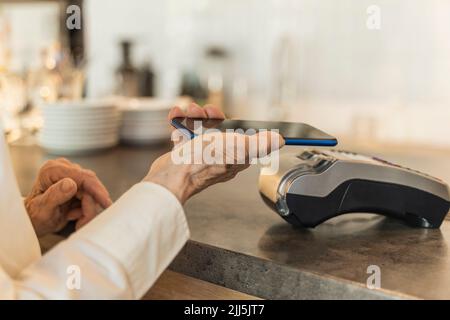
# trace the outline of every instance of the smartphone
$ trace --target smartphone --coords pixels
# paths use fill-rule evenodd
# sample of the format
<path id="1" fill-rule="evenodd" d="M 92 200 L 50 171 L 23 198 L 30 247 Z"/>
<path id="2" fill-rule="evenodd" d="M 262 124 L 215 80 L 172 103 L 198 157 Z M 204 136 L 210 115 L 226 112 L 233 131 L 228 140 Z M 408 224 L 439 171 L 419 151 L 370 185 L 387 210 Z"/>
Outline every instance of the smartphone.
<path id="1" fill-rule="evenodd" d="M 318 129 L 307 124 L 301 123 L 266 121 L 238 120 L 205 119 L 197 118 L 174 118 L 171 122 L 172 126 L 178 129 L 185 129 L 181 131 L 186 134 L 191 139 L 196 136 L 196 125 L 201 124 L 202 131 L 199 134 L 210 128 L 214 128 L 224 132 L 228 129 L 236 130 L 241 128 L 246 134 L 249 129 L 253 129 L 253 133 L 257 132 L 262 129 L 269 130 L 275 129 L 285 140 L 285 145 L 319 146 L 336 146 L 338 142 L 336 138 Z"/>

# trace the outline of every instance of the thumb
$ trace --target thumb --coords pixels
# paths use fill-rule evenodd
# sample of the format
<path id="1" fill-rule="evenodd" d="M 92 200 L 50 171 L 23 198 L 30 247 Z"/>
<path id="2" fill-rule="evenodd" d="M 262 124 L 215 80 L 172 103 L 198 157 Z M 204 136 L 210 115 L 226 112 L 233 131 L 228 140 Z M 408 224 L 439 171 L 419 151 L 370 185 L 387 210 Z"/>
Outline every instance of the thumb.
<path id="1" fill-rule="evenodd" d="M 52 185 L 47 189 L 43 195 L 43 202 L 48 209 L 53 209 L 69 201 L 76 195 L 77 191 L 77 185 L 75 181 L 69 178 L 65 178 Z"/>

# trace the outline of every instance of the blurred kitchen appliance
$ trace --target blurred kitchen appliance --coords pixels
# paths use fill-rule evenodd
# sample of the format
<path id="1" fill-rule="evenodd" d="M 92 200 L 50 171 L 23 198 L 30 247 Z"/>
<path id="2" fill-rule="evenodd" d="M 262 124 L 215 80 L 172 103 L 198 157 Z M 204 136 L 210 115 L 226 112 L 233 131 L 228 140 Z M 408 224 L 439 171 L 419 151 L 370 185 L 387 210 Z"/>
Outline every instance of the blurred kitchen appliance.
<path id="1" fill-rule="evenodd" d="M 331 218 L 346 213 L 359 212 L 376 213 L 401 219 L 413 226 L 427 228 L 439 228 L 449 210 L 450 200 L 448 185 L 443 181 L 412 169 L 403 167 L 378 158 L 369 157 L 354 153 L 334 150 L 306 150 L 299 154 L 287 154 L 280 157 L 280 166 L 277 174 L 265 175 L 265 168 L 261 172 L 259 183 L 260 193 L 267 204 L 277 212 L 284 219 L 295 226 L 314 227 Z"/>
<path id="2" fill-rule="evenodd" d="M 155 74 L 151 64 L 149 61 L 146 61 L 140 69 L 139 74 L 139 96 L 144 97 L 151 97 L 155 96 Z"/>

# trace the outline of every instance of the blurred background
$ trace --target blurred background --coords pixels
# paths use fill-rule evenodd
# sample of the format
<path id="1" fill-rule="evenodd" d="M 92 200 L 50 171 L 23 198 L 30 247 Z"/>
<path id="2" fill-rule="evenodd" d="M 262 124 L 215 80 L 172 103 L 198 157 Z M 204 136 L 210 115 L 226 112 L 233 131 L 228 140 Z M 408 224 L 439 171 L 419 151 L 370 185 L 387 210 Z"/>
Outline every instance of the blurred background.
<path id="1" fill-rule="evenodd" d="M 40 105 L 64 100 L 97 99 L 124 97 L 151 97 L 165 101 L 175 101 L 181 97 L 190 97 L 200 103 L 213 103 L 221 107 L 228 116 L 238 118 L 300 121 L 309 123 L 342 138 L 347 137 L 363 143 L 395 143 L 450 148 L 450 1 L 392 0 L 222 0 L 81 0 L 77 1 L 0 1 L 0 104 L 6 129 L 10 134 L 16 129 L 34 131 L 43 125 L 31 115 Z M 71 5 L 81 9 L 81 29 L 67 28 L 68 18 L 77 10 L 68 12 Z"/>

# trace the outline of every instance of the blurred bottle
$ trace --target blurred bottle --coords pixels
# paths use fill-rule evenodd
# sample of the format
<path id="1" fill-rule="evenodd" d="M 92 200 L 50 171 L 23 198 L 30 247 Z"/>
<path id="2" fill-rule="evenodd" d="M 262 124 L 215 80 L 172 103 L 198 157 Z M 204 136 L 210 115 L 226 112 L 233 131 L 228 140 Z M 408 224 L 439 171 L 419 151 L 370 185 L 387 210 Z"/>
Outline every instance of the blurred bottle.
<path id="1" fill-rule="evenodd" d="M 139 95 L 145 97 L 153 97 L 155 94 L 155 74 L 151 66 L 150 62 L 146 61 L 140 70 L 139 75 Z"/>
<path id="2" fill-rule="evenodd" d="M 134 66 L 132 62 L 131 56 L 132 52 L 132 43 L 129 41 L 122 41 L 120 45 L 121 45 L 122 55 L 122 59 L 121 63 L 117 69 L 116 72 L 117 81 L 116 86 L 116 94 L 123 96 L 130 97 L 135 97 L 139 95 L 139 71 Z"/>

